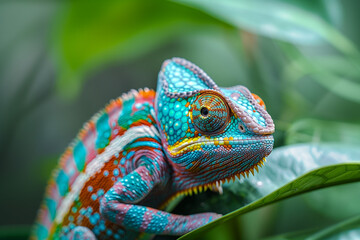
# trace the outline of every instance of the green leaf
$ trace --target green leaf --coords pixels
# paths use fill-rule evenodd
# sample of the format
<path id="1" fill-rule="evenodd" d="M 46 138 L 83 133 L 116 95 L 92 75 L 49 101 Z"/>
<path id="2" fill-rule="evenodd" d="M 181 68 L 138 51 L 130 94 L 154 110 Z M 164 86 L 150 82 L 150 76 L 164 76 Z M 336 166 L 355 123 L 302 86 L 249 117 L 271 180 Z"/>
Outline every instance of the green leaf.
<path id="1" fill-rule="evenodd" d="M 319 11 L 312 11 L 313 9 L 306 7 L 312 4 L 304 4 L 304 1 L 287 2 L 278 0 L 270 1 L 256 0 L 252 1 L 238 0 L 175 0 L 181 3 L 200 9 L 228 23 L 233 25 L 261 35 L 301 45 L 316 45 L 324 41 L 326 41 L 345 54 L 358 57 L 358 53 L 356 48 L 351 42 L 328 23 L 320 17 Z"/>
<path id="2" fill-rule="evenodd" d="M 309 119 L 302 119 L 291 125 L 286 134 L 286 143 L 291 144 L 309 142 L 339 142 L 351 144 L 360 144 L 360 125 L 356 124 L 337 122 Z M 353 183 L 332 188 L 319 190 L 310 194 L 304 195 L 304 198 L 310 207 L 328 217 L 335 219 L 342 219 L 355 215 L 353 214 L 360 213 L 357 201 L 350 201 L 353 199 L 360 199 L 360 191 L 354 191 L 354 189 L 359 189 L 360 183 Z M 347 204 L 339 204 L 339 203 L 347 202 Z"/>
<path id="3" fill-rule="evenodd" d="M 245 182 L 257 188 L 257 200 L 210 223 L 196 230 L 181 237 L 181 239 L 195 239 L 204 231 L 206 231 L 235 217 L 283 199 L 318 189 L 341 184 L 360 181 L 360 149 L 355 146 L 351 146 L 335 144 L 322 144 L 318 145 L 312 144 L 303 144 L 294 146 L 282 147 L 274 150 L 272 154 L 268 157 L 268 163 L 260 170 L 258 174 L 236 183 L 240 188 Z"/>
<path id="4" fill-rule="evenodd" d="M 308 240 L 332 239 L 334 240 L 345 239 L 359 239 L 360 237 L 360 215 L 354 217 L 341 222 L 329 227 L 315 233 L 311 235 L 306 238 Z"/>
<path id="5" fill-rule="evenodd" d="M 184 31 L 190 31 L 199 26 L 220 25 L 225 25 L 207 15 L 193 9 L 171 2 L 157 0 L 153 1 L 137 0 L 103 1 L 100 5 L 98 1 L 83 1 L 70 1 L 61 14 L 63 17 L 59 20 L 58 29 L 55 34 L 55 49 L 60 67 L 60 76 L 57 87 L 59 92 L 64 96 L 71 97 L 76 95 L 80 89 L 85 76 L 88 72 L 97 68 L 107 62 L 115 60 L 129 60 L 143 54 L 164 42 L 171 37 L 184 33 Z"/>
<path id="6" fill-rule="evenodd" d="M 360 144 L 360 124 L 330 121 L 311 119 L 301 119 L 292 124 L 287 130 L 286 137 L 285 141 L 287 145 L 298 143 L 313 142 L 339 142 L 353 144 Z"/>

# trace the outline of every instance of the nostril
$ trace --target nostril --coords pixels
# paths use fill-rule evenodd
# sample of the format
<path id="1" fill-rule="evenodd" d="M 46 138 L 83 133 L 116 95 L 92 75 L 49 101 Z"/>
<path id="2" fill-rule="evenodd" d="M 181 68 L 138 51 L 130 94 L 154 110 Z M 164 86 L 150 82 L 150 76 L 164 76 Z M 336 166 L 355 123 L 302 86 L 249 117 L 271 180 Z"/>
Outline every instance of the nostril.
<path id="1" fill-rule="evenodd" d="M 239 123 L 238 127 L 241 132 L 245 132 L 246 130 L 245 126 L 241 123 Z"/>

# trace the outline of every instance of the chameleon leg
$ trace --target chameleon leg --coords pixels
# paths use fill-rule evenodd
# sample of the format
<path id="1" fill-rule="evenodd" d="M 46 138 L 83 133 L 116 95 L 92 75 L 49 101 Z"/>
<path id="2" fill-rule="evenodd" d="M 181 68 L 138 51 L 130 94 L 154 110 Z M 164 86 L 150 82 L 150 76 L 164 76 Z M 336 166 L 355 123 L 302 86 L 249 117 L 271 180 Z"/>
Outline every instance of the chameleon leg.
<path id="1" fill-rule="evenodd" d="M 112 202 L 109 211 L 115 217 L 114 222 L 127 228 L 136 231 L 154 234 L 158 234 L 181 235 L 200 227 L 222 216 L 215 213 L 205 213 L 186 216 L 173 214 L 152 208 L 143 206 L 119 203 Z"/>
<path id="2" fill-rule="evenodd" d="M 176 215 L 152 208 L 133 204 L 143 199 L 160 180 L 154 174 L 150 174 L 146 166 L 140 166 L 139 168 L 124 177 L 107 192 L 101 201 L 100 211 L 103 216 L 109 220 L 122 226 L 126 229 L 130 229 L 134 231 L 156 234 L 163 234 L 180 235 L 186 233 L 203 225 L 221 216 L 214 213 L 206 213 L 187 216 Z"/>
<path id="3" fill-rule="evenodd" d="M 67 235 L 67 239 L 72 240 L 96 240 L 96 238 L 92 231 L 89 229 L 85 227 L 81 226 L 77 226 Z"/>

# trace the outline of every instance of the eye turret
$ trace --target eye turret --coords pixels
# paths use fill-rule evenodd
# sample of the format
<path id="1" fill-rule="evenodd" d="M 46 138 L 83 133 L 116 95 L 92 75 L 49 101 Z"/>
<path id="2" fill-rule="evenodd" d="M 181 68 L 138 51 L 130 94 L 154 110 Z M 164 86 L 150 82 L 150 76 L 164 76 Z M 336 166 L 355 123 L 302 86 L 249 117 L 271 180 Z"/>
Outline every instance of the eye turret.
<path id="1" fill-rule="evenodd" d="M 224 99 L 216 93 L 210 92 L 204 92 L 197 97 L 192 106 L 192 120 L 196 130 L 203 134 L 207 135 L 211 135 L 216 134 L 222 131 L 226 126 L 230 119 L 230 110 L 228 105 Z"/>

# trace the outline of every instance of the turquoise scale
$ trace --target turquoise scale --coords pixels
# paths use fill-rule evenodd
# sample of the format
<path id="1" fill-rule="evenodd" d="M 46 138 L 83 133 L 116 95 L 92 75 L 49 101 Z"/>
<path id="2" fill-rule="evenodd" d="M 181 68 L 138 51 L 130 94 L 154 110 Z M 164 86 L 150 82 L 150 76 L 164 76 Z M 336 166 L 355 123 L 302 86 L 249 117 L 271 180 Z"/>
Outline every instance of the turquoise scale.
<path id="1" fill-rule="evenodd" d="M 63 170 L 59 170 L 56 180 L 57 185 L 59 192 L 61 196 L 66 196 L 64 195 L 68 192 L 69 186 L 69 178 Z"/>
<path id="2" fill-rule="evenodd" d="M 169 82 L 169 91 L 172 92 L 184 92 L 191 91 L 195 90 L 208 89 L 208 86 L 202 81 L 191 71 L 183 66 L 179 64 L 174 62 L 171 62 L 165 67 L 164 74 L 168 79 L 172 79 Z"/>
<path id="3" fill-rule="evenodd" d="M 165 102 L 159 107 L 159 113 L 158 117 L 160 121 L 165 123 L 163 127 L 163 125 L 159 126 L 168 133 L 167 138 L 170 145 L 175 144 L 180 139 L 185 137 L 187 133 L 186 133 L 189 128 L 189 117 L 187 116 L 190 110 L 190 107 L 186 107 L 187 101 L 183 99 L 172 99 L 164 98 Z"/>
<path id="4" fill-rule="evenodd" d="M 77 169 L 79 172 L 84 170 L 86 159 L 86 149 L 82 141 L 78 141 L 78 142 L 75 146 L 73 152 L 73 156 Z"/>
<path id="5" fill-rule="evenodd" d="M 108 145 L 110 136 L 111 136 L 111 129 L 109 125 L 109 117 L 107 113 L 103 113 L 99 118 L 96 123 L 97 137 L 95 144 L 96 148 L 96 149 L 100 149 L 104 148 Z"/>
<path id="6" fill-rule="evenodd" d="M 56 212 L 57 202 L 50 198 L 46 198 L 45 201 L 47 207 L 49 211 L 49 212 L 52 222 L 55 218 Z"/>

